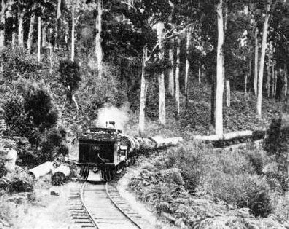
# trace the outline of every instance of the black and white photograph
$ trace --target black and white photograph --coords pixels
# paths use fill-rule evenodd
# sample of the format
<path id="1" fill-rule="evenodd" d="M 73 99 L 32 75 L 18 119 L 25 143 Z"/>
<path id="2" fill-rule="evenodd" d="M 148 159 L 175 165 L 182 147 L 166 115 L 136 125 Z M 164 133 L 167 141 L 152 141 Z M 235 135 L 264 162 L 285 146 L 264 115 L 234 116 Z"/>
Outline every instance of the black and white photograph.
<path id="1" fill-rule="evenodd" d="M 0 7 L 0 229 L 289 229 L 289 0 L 1 0 Z"/>

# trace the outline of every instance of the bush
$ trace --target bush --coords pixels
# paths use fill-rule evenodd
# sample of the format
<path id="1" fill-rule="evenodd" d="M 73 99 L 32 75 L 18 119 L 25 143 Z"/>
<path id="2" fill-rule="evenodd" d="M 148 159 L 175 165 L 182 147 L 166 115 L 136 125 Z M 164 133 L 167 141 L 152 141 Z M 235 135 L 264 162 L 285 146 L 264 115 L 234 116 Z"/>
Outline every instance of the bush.
<path id="1" fill-rule="evenodd" d="M 46 129 L 48 129 L 52 127 L 56 124 L 57 120 L 57 112 L 54 110 L 51 98 L 47 92 L 42 89 L 39 89 L 35 88 L 30 90 L 24 94 L 24 107 L 27 118 L 33 125 L 35 127 L 36 127 L 42 132 Z"/>
<path id="2" fill-rule="evenodd" d="M 175 167 L 180 169 L 185 188 L 192 194 L 202 190 L 217 200 L 221 200 L 240 208 L 248 207 L 255 216 L 267 217 L 272 210 L 269 193 L 270 193 L 270 188 L 266 180 L 260 176 L 256 175 L 256 170 L 251 161 L 247 155 L 252 155 L 253 153 L 244 154 L 243 150 L 230 152 L 217 152 L 203 145 L 195 143 L 189 144 L 191 145 L 182 146 L 170 151 L 168 155 L 168 160 L 164 161 L 168 167 Z M 255 159 L 258 169 L 262 171 L 262 163 L 256 159 Z"/>
<path id="3" fill-rule="evenodd" d="M 1 52 L 3 64 L 3 71 L 4 78 L 11 80 L 13 80 L 17 79 L 19 75 L 23 76 L 25 78 L 30 78 L 37 74 L 37 71 L 41 69 L 42 65 L 41 64 L 37 62 L 36 58 L 32 55 L 28 55 L 25 49 L 17 47 L 15 48 L 7 48 L 5 49 Z"/>
<path id="4" fill-rule="evenodd" d="M 19 167 L 16 167 L 15 171 L 11 173 L 8 173 L 4 178 L 3 176 L 0 180 L 0 188 L 11 193 L 16 192 L 28 192 L 33 191 L 33 180 L 31 176 L 25 171 Z"/>
<path id="5" fill-rule="evenodd" d="M 289 128 L 287 127 L 282 127 L 283 120 L 281 118 L 279 119 L 273 119 L 268 132 L 268 136 L 265 141 L 264 145 L 264 149 L 268 152 L 268 155 L 272 157 L 273 160 L 277 163 L 276 170 L 267 175 L 272 178 L 277 178 L 279 181 L 281 185 L 284 192 L 288 191 L 289 189 L 288 183 L 289 179 L 288 172 L 288 164 L 289 136 Z"/>
<path id="6" fill-rule="evenodd" d="M 178 148 L 174 149 L 171 149 L 168 155 L 168 159 L 166 162 L 167 166 L 176 167 L 180 169 L 181 173 L 182 176 L 185 183 L 185 188 L 190 191 L 188 192 L 194 193 L 196 189 L 200 184 L 202 174 L 203 170 L 201 161 L 202 159 L 201 151 L 203 146 L 201 145 L 193 144 L 189 146 L 182 146 Z"/>
<path id="7" fill-rule="evenodd" d="M 62 60 L 64 61 L 60 61 L 60 65 L 59 70 L 60 74 L 60 78 L 59 80 L 62 85 L 66 88 L 68 97 L 71 102 L 72 100 L 72 94 L 77 90 L 79 86 L 79 82 L 81 81 L 80 72 L 80 68 L 78 63 L 74 61 L 66 60 Z"/>

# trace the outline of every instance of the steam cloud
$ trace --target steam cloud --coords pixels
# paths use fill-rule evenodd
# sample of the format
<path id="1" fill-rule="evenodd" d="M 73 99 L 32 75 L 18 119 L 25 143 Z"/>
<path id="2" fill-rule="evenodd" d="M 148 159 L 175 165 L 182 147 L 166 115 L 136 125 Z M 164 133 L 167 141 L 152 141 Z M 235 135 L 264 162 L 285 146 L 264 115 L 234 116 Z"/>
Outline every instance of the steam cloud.
<path id="1" fill-rule="evenodd" d="M 115 128 L 118 129 L 124 129 L 126 123 L 128 122 L 129 118 L 127 112 L 127 107 L 124 106 L 120 108 L 121 109 L 111 106 L 110 107 L 106 107 L 102 108 L 99 109 L 98 112 L 96 123 L 95 123 L 97 127 L 101 127 L 105 128 L 106 126 L 106 122 L 109 121 L 114 121 L 115 123 Z"/>

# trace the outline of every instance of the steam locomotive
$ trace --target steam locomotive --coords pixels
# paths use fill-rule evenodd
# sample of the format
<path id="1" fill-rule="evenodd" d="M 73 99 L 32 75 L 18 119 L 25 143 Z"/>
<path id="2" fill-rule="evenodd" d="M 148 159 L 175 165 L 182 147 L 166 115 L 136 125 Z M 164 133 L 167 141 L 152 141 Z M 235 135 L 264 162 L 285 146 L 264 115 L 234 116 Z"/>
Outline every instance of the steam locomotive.
<path id="1" fill-rule="evenodd" d="M 125 167 L 129 165 L 134 163 L 137 155 L 137 151 L 141 148 L 139 143 L 140 139 L 127 136 L 122 134 L 122 131 L 114 128 L 116 122 L 110 121 L 106 123 L 106 128 L 91 128 L 89 132 L 83 133 L 79 139 L 79 164 L 81 168 L 80 174 L 85 180 L 88 177 L 90 169 L 101 172 L 101 176 L 103 180 L 109 180 L 113 179 L 116 173 L 121 170 Z M 149 142 L 153 145 L 153 140 Z"/>
<path id="2" fill-rule="evenodd" d="M 91 169 L 95 172 L 100 172 L 103 180 L 107 181 L 113 179 L 117 172 L 121 171 L 125 167 L 135 163 L 136 157 L 141 153 L 154 150 L 158 150 L 165 147 L 177 144 L 182 138 L 168 138 L 166 139 L 159 137 L 141 138 L 143 137 L 133 137 L 122 134 L 122 130 L 115 129 L 115 121 L 108 121 L 106 124 L 106 128 L 91 128 L 89 132 L 82 134 L 79 139 L 79 166 L 81 167 L 80 174 L 86 180 Z"/>

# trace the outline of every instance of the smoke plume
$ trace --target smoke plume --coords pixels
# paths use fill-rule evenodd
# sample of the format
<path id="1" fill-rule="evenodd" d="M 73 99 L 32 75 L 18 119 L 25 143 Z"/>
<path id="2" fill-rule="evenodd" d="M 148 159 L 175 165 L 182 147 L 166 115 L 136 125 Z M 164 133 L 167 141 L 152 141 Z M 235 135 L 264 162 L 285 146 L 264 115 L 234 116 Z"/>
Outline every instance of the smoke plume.
<path id="1" fill-rule="evenodd" d="M 114 121 L 115 123 L 115 128 L 123 130 L 125 126 L 129 119 L 127 111 L 127 107 L 125 106 L 118 108 L 111 106 L 106 106 L 103 108 L 101 108 L 98 110 L 97 119 L 95 123 L 97 127 L 101 127 L 105 128 L 106 126 L 106 122 L 109 121 Z"/>

